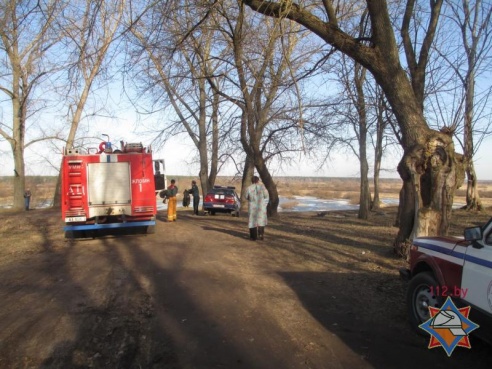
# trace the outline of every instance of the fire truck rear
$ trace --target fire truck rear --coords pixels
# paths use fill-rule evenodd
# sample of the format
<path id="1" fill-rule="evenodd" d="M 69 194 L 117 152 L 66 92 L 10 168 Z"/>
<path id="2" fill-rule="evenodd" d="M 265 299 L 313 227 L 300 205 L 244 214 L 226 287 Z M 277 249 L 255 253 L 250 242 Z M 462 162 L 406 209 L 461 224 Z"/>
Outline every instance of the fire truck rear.
<path id="1" fill-rule="evenodd" d="M 139 227 L 149 233 L 154 233 L 156 210 L 156 191 L 165 188 L 165 177 L 163 160 L 153 160 L 151 148 L 145 147 L 140 143 L 127 143 L 121 142 L 121 148 L 114 151 L 108 137 L 108 141 L 102 141 L 98 148 L 89 149 L 84 153 L 77 149 L 64 149 L 62 164 L 62 185 L 61 189 L 62 205 L 62 217 L 65 223 L 65 237 L 89 237 L 94 236 L 96 230 Z"/>

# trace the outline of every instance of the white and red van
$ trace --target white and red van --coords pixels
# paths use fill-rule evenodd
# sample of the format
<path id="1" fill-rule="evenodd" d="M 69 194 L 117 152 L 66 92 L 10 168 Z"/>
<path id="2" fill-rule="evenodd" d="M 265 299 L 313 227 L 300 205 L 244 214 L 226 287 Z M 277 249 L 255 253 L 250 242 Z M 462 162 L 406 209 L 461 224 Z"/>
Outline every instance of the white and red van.
<path id="1" fill-rule="evenodd" d="M 401 269 L 400 274 L 404 279 L 409 280 L 407 295 L 407 303 L 410 322 L 413 328 L 419 332 L 425 333 L 417 327 L 430 318 L 429 306 L 440 308 L 447 297 L 451 297 L 457 307 L 471 306 L 469 319 L 481 326 L 473 333 L 492 344 L 492 218 L 485 226 L 467 228 L 464 232 L 464 238 L 450 237 L 422 237 L 414 239 L 410 252 L 410 269 Z"/>

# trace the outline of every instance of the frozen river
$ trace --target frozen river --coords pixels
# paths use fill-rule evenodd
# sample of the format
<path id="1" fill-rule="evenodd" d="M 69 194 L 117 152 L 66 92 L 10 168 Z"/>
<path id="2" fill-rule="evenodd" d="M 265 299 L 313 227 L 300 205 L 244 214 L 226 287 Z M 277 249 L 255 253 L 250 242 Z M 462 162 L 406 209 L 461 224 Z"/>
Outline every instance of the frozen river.
<path id="1" fill-rule="evenodd" d="M 302 196 L 282 197 L 281 195 L 278 211 L 281 212 L 319 212 L 326 211 L 349 210 L 358 210 L 358 205 L 350 204 L 348 200 L 342 199 L 323 199 L 307 196 Z M 394 206 L 398 206 L 398 199 L 382 199 L 381 202 L 386 205 Z M 33 208 L 46 208 L 51 206 L 51 201 L 45 201 L 41 203 L 35 204 Z M 159 197 L 157 200 L 157 206 L 158 210 L 163 210 L 167 209 L 167 205 L 162 203 L 162 201 Z M 455 203 L 452 208 L 459 208 L 465 204 L 460 203 Z M 12 205 L 0 205 L 0 208 L 10 208 Z M 182 208 L 182 201 L 178 201 L 178 208 Z M 192 208 L 192 204 L 190 204 L 190 208 Z M 202 204 L 200 201 L 200 208 Z"/>
<path id="2" fill-rule="evenodd" d="M 344 210 L 357 210 L 360 206 L 357 204 L 350 204 L 348 200 L 344 199 L 323 199 L 307 196 L 300 196 L 284 197 L 280 196 L 279 200 L 280 200 L 278 211 L 281 212 L 318 212 Z M 396 197 L 392 199 L 388 198 L 384 198 L 380 201 L 387 206 L 398 206 L 399 201 Z M 167 205 L 163 204 L 161 200 L 158 200 L 158 210 L 167 209 Z M 458 208 L 463 206 L 465 204 L 459 203 L 455 203 L 452 208 Z M 182 201 L 178 201 L 178 208 L 182 208 Z M 200 207 L 202 206 L 202 202 L 200 202 Z M 192 209 L 192 204 L 190 204 L 190 205 Z"/>
<path id="3" fill-rule="evenodd" d="M 293 196 L 288 198 L 280 196 L 279 212 L 318 212 L 325 211 L 348 210 L 358 210 L 358 205 L 350 204 L 346 199 L 323 199 L 307 196 Z M 383 199 L 382 202 L 388 205 L 398 205 L 398 199 Z M 161 200 L 158 200 L 158 210 L 167 209 L 167 205 L 163 204 Z M 178 208 L 182 208 L 182 201 L 178 201 Z M 200 201 L 200 208 L 202 204 Z"/>

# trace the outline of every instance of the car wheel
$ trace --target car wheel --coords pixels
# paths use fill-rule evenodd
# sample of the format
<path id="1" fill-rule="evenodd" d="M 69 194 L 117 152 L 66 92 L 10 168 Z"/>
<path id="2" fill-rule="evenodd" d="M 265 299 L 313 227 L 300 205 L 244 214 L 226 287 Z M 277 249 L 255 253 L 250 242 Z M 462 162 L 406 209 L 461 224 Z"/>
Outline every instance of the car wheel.
<path id="1" fill-rule="evenodd" d="M 211 216 L 212 215 L 215 215 L 217 213 L 214 211 L 210 211 Z"/>
<path id="2" fill-rule="evenodd" d="M 431 272 L 424 272 L 418 274 L 412 278 L 409 284 L 407 292 L 407 305 L 410 323 L 413 329 L 418 333 L 422 335 L 426 335 L 425 331 L 419 328 L 419 326 L 430 318 L 429 306 L 433 307 L 440 308 L 443 302 L 442 297 L 437 294 L 439 284 L 437 282 Z"/>

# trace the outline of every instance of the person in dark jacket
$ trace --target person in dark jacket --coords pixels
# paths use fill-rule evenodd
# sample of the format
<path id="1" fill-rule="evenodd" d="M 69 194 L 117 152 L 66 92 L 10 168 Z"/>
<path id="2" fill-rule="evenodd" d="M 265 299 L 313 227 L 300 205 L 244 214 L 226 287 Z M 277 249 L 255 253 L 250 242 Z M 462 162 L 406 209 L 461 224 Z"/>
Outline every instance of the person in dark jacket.
<path id="1" fill-rule="evenodd" d="M 30 189 L 27 189 L 24 194 L 25 204 L 25 210 L 28 211 L 30 206 L 30 203 L 31 193 Z"/>
<path id="2" fill-rule="evenodd" d="M 197 185 L 195 180 L 192 180 L 192 186 L 190 191 L 193 197 L 193 207 L 194 215 L 199 215 L 199 213 L 198 211 L 200 198 L 199 189 Z"/>

